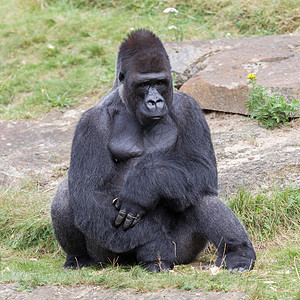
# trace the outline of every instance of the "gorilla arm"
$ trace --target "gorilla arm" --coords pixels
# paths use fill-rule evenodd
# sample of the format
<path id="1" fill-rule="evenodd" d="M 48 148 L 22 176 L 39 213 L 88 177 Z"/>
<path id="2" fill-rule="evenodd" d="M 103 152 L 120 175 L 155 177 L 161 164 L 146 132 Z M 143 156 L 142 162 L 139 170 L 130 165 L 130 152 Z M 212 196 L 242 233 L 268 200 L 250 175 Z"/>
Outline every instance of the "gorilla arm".
<path id="1" fill-rule="evenodd" d="M 77 126 L 74 137 L 72 147 L 70 168 L 68 174 L 69 188 L 70 204 L 74 212 L 75 220 L 75 225 L 83 232 L 91 236 L 96 236 L 99 231 L 103 230 L 103 222 L 109 222 L 109 220 L 98 220 L 104 218 L 105 203 L 111 203 L 112 199 L 111 195 L 105 191 L 105 183 L 108 179 L 112 171 L 113 165 L 109 152 L 106 147 L 110 128 L 110 118 L 106 110 L 104 105 L 102 106 L 96 106 L 87 111 L 83 116 Z"/>
<path id="2" fill-rule="evenodd" d="M 149 210 L 153 209 L 160 202 L 174 211 L 178 212 L 183 211 L 190 206 L 196 204 L 199 199 L 208 194 L 217 195 L 217 173 L 215 157 L 209 130 L 201 110 L 197 103 L 190 97 L 182 93 L 175 93 L 175 97 L 170 114 L 178 127 L 178 139 L 175 146 L 167 151 L 158 151 L 148 155 L 136 165 L 129 175 L 121 192 L 116 203 L 119 214 L 114 225 L 119 226 L 125 219 L 124 226 L 125 230 L 135 225 L 138 220 Z"/>

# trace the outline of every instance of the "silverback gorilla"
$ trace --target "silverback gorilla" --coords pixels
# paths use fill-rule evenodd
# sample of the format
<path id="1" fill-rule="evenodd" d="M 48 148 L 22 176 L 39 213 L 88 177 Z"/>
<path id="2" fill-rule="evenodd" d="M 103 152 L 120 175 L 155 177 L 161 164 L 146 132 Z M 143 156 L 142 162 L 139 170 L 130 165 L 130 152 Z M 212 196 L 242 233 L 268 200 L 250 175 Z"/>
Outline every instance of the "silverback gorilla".
<path id="1" fill-rule="evenodd" d="M 201 110 L 195 100 L 183 93 L 173 91 L 170 62 L 161 40 L 148 30 L 141 29 L 130 33 L 119 48 L 114 86 L 101 102 L 84 113 L 77 126 L 73 141 L 68 179 L 60 184 L 53 201 L 51 211 L 53 226 L 56 238 L 67 255 L 64 268 L 73 268 L 99 264 L 104 265 L 116 261 L 120 264 L 138 263 L 150 271 L 165 271 L 172 268 L 174 264 L 183 264 L 191 262 L 210 240 L 218 248 L 217 266 L 224 266 L 229 269 L 252 269 L 255 261 L 255 253 L 245 230 L 235 215 L 218 197 L 217 175 L 216 162 L 209 129 Z"/>

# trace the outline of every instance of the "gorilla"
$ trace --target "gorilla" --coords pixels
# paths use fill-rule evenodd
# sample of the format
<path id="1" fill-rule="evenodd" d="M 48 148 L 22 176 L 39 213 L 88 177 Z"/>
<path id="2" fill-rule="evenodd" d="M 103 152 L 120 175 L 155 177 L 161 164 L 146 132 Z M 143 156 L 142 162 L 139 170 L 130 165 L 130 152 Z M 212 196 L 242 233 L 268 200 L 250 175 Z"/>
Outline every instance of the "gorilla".
<path id="1" fill-rule="evenodd" d="M 216 245 L 218 256 L 215 264 L 230 269 L 249 270 L 253 268 L 256 256 L 252 245 L 244 228 L 234 214 L 218 197 L 217 168 L 210 132 L 201 109 L 194 99 L 184 93 L 173 91 L 170 62 L 165 49 L 159 38 L 148 30 L 141 29 L 130 33 L 120 46 L 116 66 L 116 76 L 113 87 L 101 102 L 84 113 L 76 128 L 72 146 L 70 166 L 67 179 L 59 185 L 51 207 L 52 222 L 55 236 L 67 256 L 64 268 L 79 268 L 90 265 L 125 264 L 139 264 L 149 271 L 167 271 L 177 264 L 191 263 L 209 241 Z"/>

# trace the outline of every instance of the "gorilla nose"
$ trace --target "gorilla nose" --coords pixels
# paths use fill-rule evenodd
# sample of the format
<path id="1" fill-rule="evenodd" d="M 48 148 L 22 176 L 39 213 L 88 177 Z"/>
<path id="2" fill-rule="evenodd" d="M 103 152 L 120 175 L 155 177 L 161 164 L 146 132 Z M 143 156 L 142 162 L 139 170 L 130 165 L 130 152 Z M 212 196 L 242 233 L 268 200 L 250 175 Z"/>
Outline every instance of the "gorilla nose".
<path id="1" fill-rule="evenodd" d="M 150 99 L 146 101 L 146 107 L 151 111 L 162 110 L 164 106 L 164 101 L 162 99 L 158 99 L 154 100 L 152 99 Z"/>

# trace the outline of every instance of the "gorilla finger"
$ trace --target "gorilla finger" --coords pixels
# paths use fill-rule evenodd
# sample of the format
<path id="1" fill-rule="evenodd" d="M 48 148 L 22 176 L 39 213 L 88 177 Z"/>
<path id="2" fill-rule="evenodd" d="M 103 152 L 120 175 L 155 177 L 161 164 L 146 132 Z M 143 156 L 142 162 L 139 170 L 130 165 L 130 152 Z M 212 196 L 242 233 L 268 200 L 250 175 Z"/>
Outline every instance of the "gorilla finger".
<path id="1" fill-rule="evenodd" d="M 141 216 L 140 215 L 136 215 L 138 216 L 134 217 L 134 219 L 131 225 L 131 227 L 133 227 L 141 220 Z"/>
<path id="2" fill-rule="evenodd" d="M 118 215 L 115 221 L 115 226 L 117 227 L 122 223 L 125 218 L 127 214 L 125 210 L 120 210 Z"/>
<path id="3" fill-rule="evenodd" d="M 134 220 L 134 216 L 133 215 L 129 213 L 126 218 L 124 222 L 124 224 L 123 229 L 126 230 L 130 227 Z"/>
<path id="4" fill-rule="evenodd" d="M 118 211 L 119 209 L 120 211 L 121 205 L 120 201 L 116 201 L 115 203 L 115 207 Z"/>

